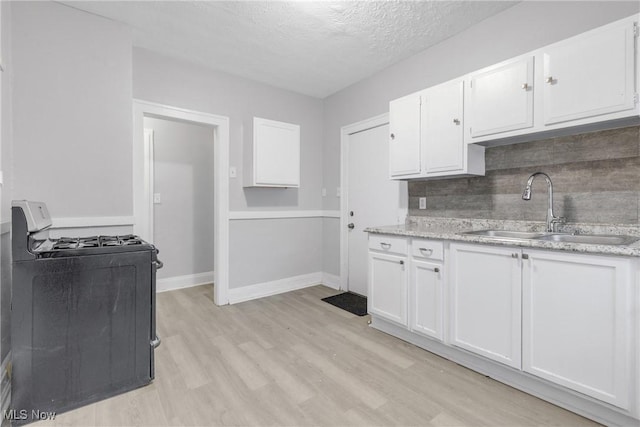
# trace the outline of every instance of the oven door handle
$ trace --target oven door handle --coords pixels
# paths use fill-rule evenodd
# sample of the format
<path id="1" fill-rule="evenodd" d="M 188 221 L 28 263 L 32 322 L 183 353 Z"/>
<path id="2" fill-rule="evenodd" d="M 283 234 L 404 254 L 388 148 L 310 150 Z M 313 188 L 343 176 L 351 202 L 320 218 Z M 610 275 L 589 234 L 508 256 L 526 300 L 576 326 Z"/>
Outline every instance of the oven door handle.
<path id="1" fill-rule="evenodd" d="M 155 260 L 153 263 L 155 264 L 157 270 L 161 269 L 162 267 L 163 269 L 163 262 L 159 260 Z"/>

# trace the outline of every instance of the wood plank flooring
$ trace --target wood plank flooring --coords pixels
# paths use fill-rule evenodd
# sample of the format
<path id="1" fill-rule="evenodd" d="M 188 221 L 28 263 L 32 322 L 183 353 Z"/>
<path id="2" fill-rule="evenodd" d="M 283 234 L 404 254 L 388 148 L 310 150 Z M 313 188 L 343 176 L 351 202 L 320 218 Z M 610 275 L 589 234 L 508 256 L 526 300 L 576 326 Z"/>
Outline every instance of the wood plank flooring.
<path id="1" fill-rule="evenodd" d="M 587 426 L 595 423 L 469 370 L 367 326 L 368 316 L 358 317 L 321 301 L 323 297 L 335 294 L 334 290 L 319 286 L 230 306 L 218 307 L 213 304 L 211 285 L 158 294 L 158 332 L 164 342 L 156 351 L 156 378 L 151 385 L 57 416 L 55 420 L 40 422 L 36 425 L 101 426 L 227 425 L 232 426 L 544 426 Z"/>

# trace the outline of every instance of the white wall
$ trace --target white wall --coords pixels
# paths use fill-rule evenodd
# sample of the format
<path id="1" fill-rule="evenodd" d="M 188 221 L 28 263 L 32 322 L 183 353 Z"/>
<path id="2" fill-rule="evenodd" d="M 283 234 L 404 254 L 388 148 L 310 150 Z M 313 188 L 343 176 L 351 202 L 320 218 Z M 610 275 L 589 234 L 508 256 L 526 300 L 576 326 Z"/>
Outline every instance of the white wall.
<path id="1" fill-rule="evenodd" d="M 323 185 L 330 190 L 324 201 L 324 209 L 339 209 L 339 198 L 335 197 L 334 189 L 340 185 L 340 127 L 387 112 L 390 100 L 434 85 L 605 24 L 637 13 L 640 9 L 640 2 L 614 2 L 610 1 L 584 2 L 549 2 L 527 1 L 518 4 L 406 60 L 396 64 L 333 95 L 324 99 L 324 142 Z M 327 273 L 339 274 L 332 269 L 339 264 L 339 245 L 335 243 L 331 246 L 325 244 L 324 257 L 324 268 Z M 324 229 L 325 240 L 339 228 L 333 224 L 326 223 Z"/>
<path id="2" fill-rule="evenodd" d="M 164 264 L 164 268 L 158 271 L 158 279 L 208 273 L 214 271 L 214 226 L 214 209 L 213 128 L 189 123 L 147 117 L 143 120 L 145 129 L 152 129 L 154 134 L 154 193 L 160 193 L 162 203 L 154 204 L 154 244 L 161 252 L 160 258 Z"/>
<path id="3" fill-rule="evenodd" d="M 321 209 L 323 117 L 322 100 L 294 93 L 166 57 L 146 50 L 133 48 L 133 93 L 135 98 L 172 106 L 230 117 L 230 165 L 237 167 L 237 178 L 230 178 L 230 211 L 300 211 Z M 316 218 L 287 219 L 270 220 L 259 219 L 243 220 L 232 220 L 230 226 L 230 289 L 287 278 L 292 274 L 300 275 L 322 271 L 322 222 Z M 251 127 L 254 116 L 297 124 L 301 125 L 301 184 L 299 189 L 243 188 L 243 149 L 246 142 L 252 138 Z"/>
<path id="4" fill-rule="evenodd" d="M 13 132 L 14 198 L 46 201 L 52 217 L 123 216 L 132 214 L 132 131 L 131 38 L 128 29 L 114 22 L 51 2 L 12 2 L 13 97 Z"/>

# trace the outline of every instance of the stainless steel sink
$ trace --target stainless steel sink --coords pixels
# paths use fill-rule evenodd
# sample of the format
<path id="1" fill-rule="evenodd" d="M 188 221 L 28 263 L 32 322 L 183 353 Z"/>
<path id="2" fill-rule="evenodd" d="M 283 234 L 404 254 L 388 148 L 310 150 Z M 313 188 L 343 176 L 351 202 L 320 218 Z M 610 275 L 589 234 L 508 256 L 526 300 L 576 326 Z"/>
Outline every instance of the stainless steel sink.
<path id="1" fill-rule="evenodd" d="M 504 241 L 520 241 L 535 240 L 572 243 L 594 244 L 605 245 L 627 245 L 639 240 L 639 237 L 624 235 L 592 235 L 586 234 L 578 235 L 558 233 L 542 232 L 526 232 L 502 230 L 479 230 L 475 231 L 464 232 L 463 234 L 472 235 L 476 235 L 495 240 Z"/>
<path id="2" fill-rule="evenodd" d="M 550 234 L 545 232 L 522 232 L 518 231 L 496 230 L 480 230 L 476 231 L 469 231 L 462 234 L 477 235 L 494 239 L 499 240 L 529 240 L 538 238 Z"/>
<path id="3" fill-rule="evenodd" d="M 539 240 L 572 243 L 596 244 L 603 245 L 625 245 L 630 244 L 640 239 L 639 237 L 624 235 L 590 235 L 552 234 L 550 235 L 543 236 L 536 238 Z"/>

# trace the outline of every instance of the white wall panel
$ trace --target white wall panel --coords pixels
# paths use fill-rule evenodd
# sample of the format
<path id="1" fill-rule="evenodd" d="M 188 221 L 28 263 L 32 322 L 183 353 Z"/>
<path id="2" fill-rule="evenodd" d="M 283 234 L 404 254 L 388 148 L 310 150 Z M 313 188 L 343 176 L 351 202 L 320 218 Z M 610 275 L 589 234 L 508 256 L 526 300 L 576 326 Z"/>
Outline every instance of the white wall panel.
<path id="1" fill-rule="evenodd" d="M 52 216 L 75 217 L 132 215 L 132 134 L 131 37 L 128 29 L 114 22 L 51 2 L 12 2 L 13 132 L 14 198 L 46 201 Z"/>

